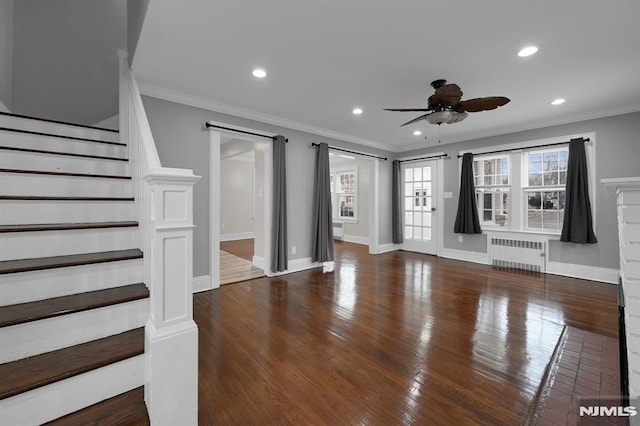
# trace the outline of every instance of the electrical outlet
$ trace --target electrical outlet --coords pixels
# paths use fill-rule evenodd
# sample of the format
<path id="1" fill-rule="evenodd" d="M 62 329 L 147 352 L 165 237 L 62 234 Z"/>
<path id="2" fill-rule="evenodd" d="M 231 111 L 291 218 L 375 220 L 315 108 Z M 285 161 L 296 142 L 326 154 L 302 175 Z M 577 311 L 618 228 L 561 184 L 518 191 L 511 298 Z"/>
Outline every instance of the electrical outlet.
<path id="1" fill-rule="evenodd" d="M 296 248 L 296 246 L 292 246 L 291 250 L 292 254 L 294 254 L 295 255 L 297 251 Z"/>
<path id="2" fill-rule="evenodd" d="M 463 243 L 463 236 L 461 235 L 458 236 L 458 241 L 459 243 Z"/>

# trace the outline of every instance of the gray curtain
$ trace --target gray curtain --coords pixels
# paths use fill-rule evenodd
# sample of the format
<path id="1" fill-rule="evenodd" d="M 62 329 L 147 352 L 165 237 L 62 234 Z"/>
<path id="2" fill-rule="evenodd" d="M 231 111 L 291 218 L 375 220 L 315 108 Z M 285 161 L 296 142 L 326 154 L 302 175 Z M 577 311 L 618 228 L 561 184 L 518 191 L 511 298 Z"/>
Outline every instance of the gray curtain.
<path id="1" fill-rule="evenodd" d="M 592 220 L 592 216 L 588 186 L 587 164 L 586 155 L 584 144 L 584 139 L 583 138 L 570 140 L 566 186 L 566 197 L 563 224 L 561 237 L 561 241 L 579 243 L 597 243 L 597 239 L 593 231 Z"/>
<path id="2" fill-rule="evenodd" d="M 312 261 L 317 262 L 334 261 L 333 233 L 331 192 L 330 181 L 330 170 L 328 144 L 321 143 L 316 147 L 314 189 L 313 196 L 313 238 Z"/>
<path id="3" fill-rule="evenodd" d="M 399 160 L 394 160 L 392 164 L 393 167 L 392 172 L 393 173 L 392 180 L 392 242 L 395 244 L 403 244 L 402 214 L 402 187 L 401 164 Z"/>
<path id="4" fill-rule="evenodd" d="M 479 220 L 476 198 L 474 183 L 473 166 L 473 153 L 464 153 L 462 161 L 462 166 L 459 197 L 458 208 L 454 229 L 454 233 L 462 233 L 469 234 L 482 233 Z"/>
<path id="5" fill-rule="evenodd" d="M 287 228 L 286 160 L 286 139 L 282 136 L 278 135 L 273 138 L 273 200 L 272 223 L 271 272 L 280 272 L 288 269 Z"/>

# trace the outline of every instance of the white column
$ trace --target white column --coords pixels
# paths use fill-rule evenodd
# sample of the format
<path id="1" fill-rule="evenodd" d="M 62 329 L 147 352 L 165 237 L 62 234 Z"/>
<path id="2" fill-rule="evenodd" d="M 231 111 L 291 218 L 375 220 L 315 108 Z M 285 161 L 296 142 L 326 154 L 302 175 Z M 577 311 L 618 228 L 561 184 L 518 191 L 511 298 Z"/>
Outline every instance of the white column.
<path id="1" fill-rule="evenodd" d="M 150 262 L 150 272 L 151 314 L 145 330 L 145 350 L 147 358 L 145 397 L 152 425 L 197 425 L 198 417 L 198 330 L 193 318 L 193 185 L 200 179 L 189 170 L 163 169 L 147 174 L 144 178 L 149 187 L 151 215 L 145 260 Z"/>

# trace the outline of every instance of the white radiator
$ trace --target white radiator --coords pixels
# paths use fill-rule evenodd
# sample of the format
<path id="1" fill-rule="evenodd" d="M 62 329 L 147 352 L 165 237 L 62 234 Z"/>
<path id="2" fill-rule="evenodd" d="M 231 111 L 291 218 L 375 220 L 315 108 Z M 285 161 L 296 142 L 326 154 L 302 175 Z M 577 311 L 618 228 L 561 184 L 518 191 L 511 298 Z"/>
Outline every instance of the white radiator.
<path id="1" fill-rule="evenodd" d="M 545 266 L 546 242 L 534 239 L 524 238 L 505 238 L 489 237 L 489 255 L 491 263 L 495 267 L 511 269 L 517 269 L 535 272 L 545 272 Z"/>
<path id="2" fill-rule="evenodd" d="M 335 222 L 333 222 L 333 235 L 334 239 L 343 240 L 344 236 L 344 230 L 343 223 Z"/>

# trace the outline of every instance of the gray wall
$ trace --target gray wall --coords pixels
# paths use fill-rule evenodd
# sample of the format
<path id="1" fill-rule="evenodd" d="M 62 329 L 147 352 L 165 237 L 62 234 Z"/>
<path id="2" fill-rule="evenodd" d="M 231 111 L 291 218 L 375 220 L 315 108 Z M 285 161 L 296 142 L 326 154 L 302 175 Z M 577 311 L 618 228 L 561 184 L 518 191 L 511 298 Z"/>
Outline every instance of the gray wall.
<path id="1" fill-rule="evenodd" d="M 150 0 L 127 0 L 127 48 L 129 56 L 128 57 L 129 64 L 132 64 L 143 25 L 149 3 Z"/>
<path id="2" fill-rule="evenodd" d="M 194 233 L 194 276 L 208 275 L 209 195 L 209 152 L 208 131 L 204 129 L 204 122 L 211 120 L 270 133 L 282 134 L 288 138 L 287 155 L 289 258 L 291 260 L 311 257 L 311 231 L 314 153 L 309 147 L 312 142 L 325 142 L 333 146 L 368 152 L 391 158 L 391 153 L 372 148 L 272 125 L 149 97 L 143 95 L 143 101 L 163 166 L 193 169 L 195 174 L 202 176 L 201 181 L 197 183 L 194 189 L 194 222 L 197 228 Z M 389 181 L 387 185 L 381 185 L 380 198 L 382 208 L 380 225 L 381 243 L 391 243 L 390 192 L 391 162 L 380 162 L 381 174 L 381 182 Z M 297 246 L 297 255 L 291 255 L 291 246 Z"/>
<path id="3" fill-rule="evenodd" d="M 12 110 L 13 51 L 13 20 L 14 0 L 0 0 L 0 103 L 4 104 L 4 108 L 0 104 L 0 110 Z"/>
<path id="4" fill-rule="evenodd" d="M 255 231 L 255 223 L 253 216 L 254 195 L 253 190 L 254 161 L 239 160 L 231 158 L 221 160 L 221 176 L 225 176 L 221 181 L 221 205 L 220 210 L 221 228 L 220 232 L 222 236 L 228 234 L 251 233 Z"/>
<path id="5" fill-rule="evenodd" d="M 486 235 L 464 235 L 464 243 L 458 243 L 458 234 L 454 234 L 453 230 L 457 208 L 460 174 L 457 156 L 458 152 L 503 144 L 529 141 L 585 132 L 596 132 L 596 182 L 594 207 L 596 215 L 596 232 L 599 243 L 594 245 L 552 242 L 550 246 L 549 260 L 559 262 L 608 268 L 619 268 L 619 260 L 617 229 L 617 216 L 614 195 L 606 192 L 599 181 L 604 178 L 640 176 L 640 112 L 550 127 L 457 143 L 439 145 L 426 149 L 403 152 L 398 157 L 435 152 L 446 152 L 453 158 L 444 161 L 444 192 L 453 192 L 454 199 L 444 199 L 444 247 L 453 249 L 477 252 L 486 252 Z M 442 137 L 446 140 L 446 127 L 442 128 Z"/>
<path id="6" fill-rule="evenodd" d="M 93 124 L 118 114 L 118 68 L 117 49 L 126 46 L 126 2 L 119 0 L 102 0 L 98 1 L 70 0 L 43 1 L 38 0 L 19 0 L 14 3 L 13 42 L 13 112 L 85 124 Z"/>

